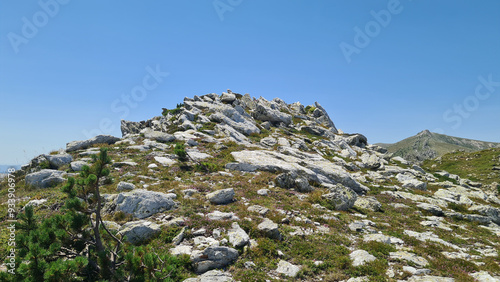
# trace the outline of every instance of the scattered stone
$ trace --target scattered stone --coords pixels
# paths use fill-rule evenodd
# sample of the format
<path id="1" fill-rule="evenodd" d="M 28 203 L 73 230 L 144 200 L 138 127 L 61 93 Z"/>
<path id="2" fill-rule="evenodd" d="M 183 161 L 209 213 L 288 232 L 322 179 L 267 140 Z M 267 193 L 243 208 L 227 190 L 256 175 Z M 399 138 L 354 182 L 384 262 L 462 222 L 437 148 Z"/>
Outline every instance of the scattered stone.
<path id="1" fill-rule="evenodd" d="M 232 278 L 231 274 L 226 272 L 222 272 L 221 270 L 211 270 L 201 275 L 196 278 L 190 278 L 183 281 L 184 282 L 230 282 L 234 281 Z"/>
<path id="2" fill-rule="evenodd" d="M 427 276 L 413 276 L 411 277 L 406 281 L 411 282 L 453 282 L 456 281 L 452 278 L 443 277 L 435 276 L 429 276 L 425 275 Z"/>
<path id="3" fill-rule="evenodd" d="M 355 267 L 363 265 L 367 262 L 370 262 L 376 260 L 376 257 L 368 253 L 367 251 L 363 250 L 355 250 L 357 251 L 353 251 L 350 255 L 351 260 L 353 261 L 352 264 Z"/>
<path id="4" fill-rule="evenodd" d="M 46 188 L 54 186 L 61 183 L 66 180 L 62 177 L 66 175 L 66 172 L 56 170 L 48 169 L 43 169 L 39 171 L 25 175 L 25 182 L 27 186 L 31 186 L 35 188 Z"/>
<path id="5" fill-rule="evenodd" d="M 425 258 L 418 256 L 415 254 L 404 251 L 399 251 L 395 252 L 390 252 L 389 256 L 390 256 L 391 259 L 401 260 L 405 260 L 414 264 L 420 267 L 424 267 L 428 265 L 428 261 Z"/>
<path id="6" fill-rule="evenodd" d="M 347 210 L 353 207 L 357 199 L 356 193 L 350 189 L 343 186 L 343 185 L 338 184 L 332 189 L 330 189 L 330 193 L 322 195 L 322 197 L 329 201 L 335 208 L 335 210 Z"/>
<path id="7" fill-rule="evenodd" d="M 191 258 L 195 272 L 199 273 L 203 273 L 213 269 L 219 268 L 223 268 L 232 263 L 238 258 L 238 251 L 232 248 L 221 246 L 211 246 L 202 251 L 195 251 L 191 254 Z"/>
<path id="8" fill-rule="evenodd" d="M 269 212 L 269 209 L 258 205 L 252 205 L 247 208 L 248 211 L 252 212 L 256 212 L 263 216 Z"/>
<path id="9" fill-rule="evenodd" d="M 172 209 L 176 205 L 172 199 L 175 197 L 175 194 L 167 194 L 159 192 L 148 191 L 143 189 L 136 189 L 129 192 L 119 193 L 114 199 L 113 204 L 116 205 L 116 209 L 125 213 L 130 214 L 140 219 L 145 218 L 157 213 Z"/>
<path id="10" fill-rule="evenodd" d="M 490 275 L 487 271 L 478 271 L 480 272 L 472 273 L 469 275 L 477 280 L 477 281 L 482 282 L 497 282 L 500 280 L 497 278 L 495 278 Z"/>
<path id="11" fill-rule="evenodd" d="M 270 191 L 269 189 L 259 189 L 257 192 L 258 195 L 263 196 L 267 196 Z"/>
<path id="12" fill-rule="evenodd" d="M 183 254 L 190 255 L 191 255 L 193 248 L 192 246 L 188 245 L 179 245 L 169 250 L 172 255 L 178 256 Z"/>
<path id="13" fill-rule="evenodd" d="M 389 236 L 382 234 L 368 234 L 363 237 L 363 241 L 365 242 L 374 241 L 380 242 L 388 244 L 404 244 L 404 241 L 400 239 L 395 237 Z"/>
<path id="14" fill-rule="evenodd" d="M 429 269 L 417 269 L 413 267 L 409 266 L 403 266 L 403 271 L 406 272 L 407 272 L 413 275 L 426 275 L 431 273 L 431 270 Z"/>
<path id="15" fill-rule="evenodd" d="M 439 206 L 426 203 L 418 203 L 417 206 L 419 208 L 429 212 L 434 215 L 437 216 L 442 216 L 444 215 L 443 211 Z"/>
<path id="16" fill-rule="evenodd" d="M 59 168 L 63 166 L 71 163 L 73 159 L 71 155 L 66 153 L 64 154 L 48 155 L 44 155 L 49 162 L 50 166 L 53 168 Z"/>
<path id="17" fill-rule="evenodd" d="M 87 162 L 83 161 L 74 161 L 70 163 L 70 166 L 73 171 L 81 171 L 83 170 L 83 166 L 89 166 L 89 164 Z"/>
<path id="18" fill-rule="evenodd" d="M 218 211 L 215 211 L 208 214 L 207 215 L 208 219 L 213 220 L 234 220 L 238 218 L 231 212 L 227 213 Z"/>
<path id="19" fill-rule="evenodd" d="M 119 233 L 124 235 L 130 243 L 135 244 L 141 243 L 150 239 L 161 231 L 161 227 L 157 224 L 149 221 L 143 220 L 139 220 L 141 221 L 136 221 L 125 223 L 120 229 Z"/>
<path id="20" fill-rule="evenodd" d="M 216 191 L 213 192 L 206 195 L 206 197 L 210 202 L 210 203 L 218 205 L 225 204 L 232 202 L 234 197 L 235 193 L 233 188 L 227 188 L 229 189 L 224 189 Z"/>
<path id="21" fill-rule="evenodd" d="M 156 161 L 163 166 L 169 166 L 176 163 L 176 160 L 174 159 L 168 158 L 166 157 L 156 156 L 154 157 L 155 161 Z"/>
<path id="22" fill-rule="evenodd" d="M 278 224 L 274 223 L 271 219 L 265 218 L 264 221 L 257 226 L 258 230 L 262 231 L 268 237 L 272 239 L 281 240 L 281 234 L 278 228 Z"/>
<path id="23" fill-rule="evenodd" d="M 176 246 L 180 244 L 184 238 L 186 229 L 186 227 L 183 227 L 180 233 L 175 236 L 172 240 L 172 244 Z"/>
<path id="24" fill-rule="evenodd" d="M 381 209 L 382 205 L 381 204 L 375 197 L 371 196 L 364 196 L 362 197 L 357 197 L 357 199 L 354 204 L 354 207 L 362 209 L 370 210 L 376 212 L 383 210 Z"/>
<path id="25" fill-rule="evenodd" d="M 90 139 L 81 141 L 74 141 L 67 143 L 66 148 L 66 152 L 70 152 L 82 149 L 85 149 L 91 146 L 98 144 L 113 144 L 120 140 L 120 138 L 108 135 L 99 135 Z"/>
<path id="26" fill-rule="evenodd" d="M 175 138 L 173 135 L 163 132 L 150 130 L 146 130 L 145 132 L 144 130 L 144 137 L 150 139 L 160 142 L 171 142 L 175 140 Z"/>
<path id="27" fill-rule="evenodd" d="M 130 191 L 136 188 L 136 186 L 134 184 L 122 181 L 118 183 L 117 187 L 117 191 Z"/>
<path id="28" fill-rule="evenodd" d="M 41 205 L 47 202 L 47 200 L 45 199 L 38 199 L 40 200 L 34 199 L 36 200 L 32 200 L 27 203 L 23 209 L 28 206 L 36 207 Z"/>
<path id="29" fill-rule="evenodd" d="M 302 268 L 299 266 L 294 265 L 286 261 L 282 260 L 280 260 L 278 264 L 278 266 L 276 270 L 279 273 L 289 277 L 295 277 L 300 270 Z"/>
<path id="30" fill-rule="evenodd" d="M 247 233 L 235 222 L 232 223 L 232 227 L 233 228 L 228 231 L 229 243 L 231 243 L 233 247 L 238 248 L 242 247 L 248 244 L 250 239 Z"/>

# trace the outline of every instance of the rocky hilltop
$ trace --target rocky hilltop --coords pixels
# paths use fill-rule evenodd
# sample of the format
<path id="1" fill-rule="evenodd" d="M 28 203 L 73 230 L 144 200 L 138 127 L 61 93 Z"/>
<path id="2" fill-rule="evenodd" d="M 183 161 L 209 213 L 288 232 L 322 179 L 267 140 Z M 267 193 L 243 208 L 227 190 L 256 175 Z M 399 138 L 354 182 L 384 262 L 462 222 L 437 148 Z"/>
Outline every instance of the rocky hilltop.
<path id="1" fill-rule="evenodd" d="M 494 148 L 500 148 L 500 143 L 481 141 L 445 135 L 431 132 L 428 130 L 424 130 L 416 135 L 393 144 L 377 144 L 387 149 L 389 153 L 393 153 L 396 156 L 400 156 L 410 161 L 417 163 L 421 163 L 428 159 L 433 159 L 454 151 L 461 150 L 467 152 L 471 152 Z"/>
<path id="2" fill-rule="evenodd" d="M 56 192 L 66 179 L 94 161 L 90 156 L 99 153 L 99 147 L 108 147 L 112 163 L 110 176 L 102 181 L 101 190 L 105 225 L 132 245 L 152 246 L 154 252 L 185 259 L 186 263 L 177 268 L 175 279 L 189 281 L 418 281 L 500 281 L 500 267 L 498 258 L 500 229 L 500 202 L 498 185 L 476 182 L 442 171 L 430 173 L 400 157 L 390 157 L 384 148 L 369 144 L 366 137 L 360 134 L 345 134 L 339 131 L 323 107 L 318 103 L 307 106 L 297 103 L 288 104 L 279 98 L 269 100 L 228 92 L 221 95 L 211 94 L 186 99 L 174 109 L 164 109 L 162 115 L 141 122 L 121 121 L 122 137 L 100 136 L 87 140 L 67 143 L 67 150 L 39 156 L 26 165 L 18 176 L 23 192 L 18 194 L 20 206 L 33 205 L 40 214 L 57 213 L 64 198 Z"/>

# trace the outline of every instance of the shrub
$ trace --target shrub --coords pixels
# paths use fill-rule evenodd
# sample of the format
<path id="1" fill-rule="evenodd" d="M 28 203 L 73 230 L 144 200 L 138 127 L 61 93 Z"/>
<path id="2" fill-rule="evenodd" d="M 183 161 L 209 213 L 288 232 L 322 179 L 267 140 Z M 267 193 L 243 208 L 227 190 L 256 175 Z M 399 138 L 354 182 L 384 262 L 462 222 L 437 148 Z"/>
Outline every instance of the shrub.
<path id="1" fill-rule="evenodd" d="M 175 145 L 174 152 L 179 158 L 179 160 L 183 161 L 183 162 L 187 160 L 187 153 L 185 149 L 185 145 L 183 144 L 179 144 L 179 143 Z"/>

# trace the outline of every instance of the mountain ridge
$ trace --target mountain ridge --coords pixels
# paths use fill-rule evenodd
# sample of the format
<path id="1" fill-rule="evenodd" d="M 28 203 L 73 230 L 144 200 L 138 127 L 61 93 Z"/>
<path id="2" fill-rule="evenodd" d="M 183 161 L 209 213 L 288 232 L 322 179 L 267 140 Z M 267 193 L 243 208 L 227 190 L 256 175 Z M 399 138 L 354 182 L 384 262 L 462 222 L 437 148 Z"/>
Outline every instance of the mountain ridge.
<path id="1" fill-rule="evenodd" d="M 45 221 L 67 213 L 67 205 L 82 208 L 95 203 L 96 193 L 102 196 L 102 225 L 103 243 L 114 242 L 108 231 L 123 242 L 123 252 L 115 251 L 119 281 L 156 281 L 158 277 L 187 282 L 212 281 L 453 281 L 493 281 L 500 278 L 498 261 L 500 228 L 500 197 L 497 185 L 474 182 L 467 178 L 441 171 L 430 172 L 399 157 L 393 157 L 383 148 L 369 143 L 363 134 L 342 134 L 319 103 L 305 106 L 298 102 L 289 104 L 278 98 L 270 100 L 230 92 L 188 97 L 174 109 L 163 109 L 162 114 L 144 121 L 121 121 L 122 137 L 100 135 L 86 140 L 68 142 L 65 150 L 38 156 L 22 167 L 15 179 L 17 209 L 22 213 L 26 206 L 33 206 L 39 222 L 34 228 L 51 226 Z M 60 260 L 70 263 L 93 257 L 89 232 L 94 226 L 91 215 L 81 231 L 61 232 L 71 227 L 58 220 L 58 236 L 70 236 L 71 244 L 51 245 L 43 259 L 61 273 L 65 269 Z M 92 180 L 78 178 L 102 165 L 110 173 L 98 180 L 99 193 L 86 190 L 76 200 L 77 190 L 69 194 L 71 201 L 60 191 L 72 176 L 80 186 Z M 93 266 L 72 264 L 71 273 L 75 279 L 85 277 Z M 0 201 L 7 202 L 8 181 L 0 181 Z M 7 206 L 0 204 L 1 230 L 6 230 Z M 8 255 L 6 236 L 0 236 L 0 257 Z M 28 266 L 19 269 L 21 277 L 32 265 L 26 257 L 20 257 Z M 23 243 L 27 236 L 19 236 L 19 249 L 29 245 Z M 4 274 L 0 270 L 0 278 L 9 281 Z M 36 243 L 40 236 L 29 236 Z M 132 259 L 121 259 L 122 252 Z"/>
<path id="2" fill-rule="evenodd" d="M 412 162 L 420 163 L 428 159 L 432 159 L 438 157 L 456 150 L 464 150 L 469 152 L 478 151 L 491 148 L 496 148 L 500 147 L 500 143 L 483 141 L 458 137 L 450 136 L 442 134 L 430 132 L 429 130 L 424 130 L 413 136 L 409 137 L 393 144 L 377 143 L 377 145 L 385 148 L 395 156 L 400 156 Z"/>

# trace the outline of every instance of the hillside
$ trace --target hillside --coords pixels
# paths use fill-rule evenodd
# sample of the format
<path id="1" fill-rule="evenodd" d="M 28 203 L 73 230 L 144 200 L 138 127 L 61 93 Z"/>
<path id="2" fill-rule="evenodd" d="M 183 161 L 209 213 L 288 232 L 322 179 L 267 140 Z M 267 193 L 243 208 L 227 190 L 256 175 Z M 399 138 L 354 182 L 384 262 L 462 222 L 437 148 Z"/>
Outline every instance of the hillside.
<path id="1" fill-rule="evenodd" d="M 122 138 L 102 135 L 88 140 L 68 142 L 65 150 L 38 156 L 15 174 L 15 193 L 9 192 L 9 181 L 0 182 L 0 201 L 5 204 L 11 195 L 16 199 L 15 212 L 9 211 L 7 205 L 0 206 L 0 257 L 10 256 L 8 225 L 12 214 L 18 218 L 16 264 L 3 264 L 0 281 L 18 281 L 28 277 L 49 281 L 95 281 L 106 278 L 110 281 L 487 281 L 500 280 L 499 250 L 500 222 L 499 190 L 458 176 L 435 171 L 431 173 L 398 157 L 391 158 L 382 147 L 370 144 L 362 134 L 340 134 L 327 112 L 317 103 L 307 106 L 297 103 L 288 104 L 279 98 L 269 100 L 228 92 L 221 95 L 211 94 L 186 99 L 174 109 L 163 109 L 162 115 L 140 122 L 122 121 Z M 98 254 L 97 233 L 106 248 Z M 102 220 L 96 220 L 98 209 L 102 211 Z M 32 207 L 35 220 L 29 220 Z M 17 276 L 8 273 L 13 268 Z"/>
<path id="2" fill-rule="evenodd" d="M 431 171 L 446 171 L 458 175 L 463 178 L 467 178 L 485 184 L 500 183 L 500 148 L 495 148 L 474 152 L 467 152 L 459 151 L 446 154 L 438 158 L 424 161 L 423 167 Z"/>
<path id="3" fill-rule="evenodd" d="M 396 156 L 400 156 L 412 162 L 419 163 L 427 159 L 432 159 L 457 150 L 463 150 L 467 152 L 472 152 L 491 148 L 500 147 L 500 143 L 488 142 L 449 136 L 432 132 L 425 130 L 416 135 L 393 144 L 376 144 L 387 149 L 389 153 L 393 153 Z"/>

